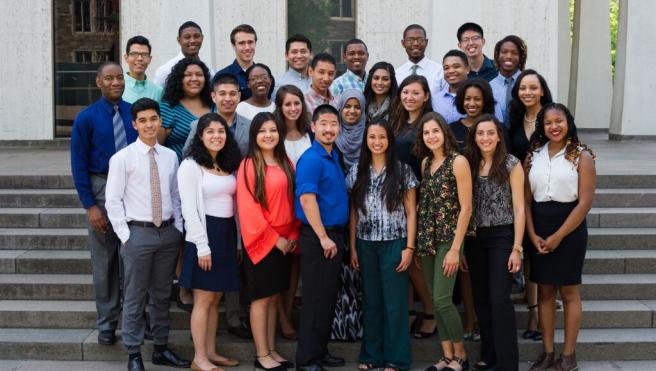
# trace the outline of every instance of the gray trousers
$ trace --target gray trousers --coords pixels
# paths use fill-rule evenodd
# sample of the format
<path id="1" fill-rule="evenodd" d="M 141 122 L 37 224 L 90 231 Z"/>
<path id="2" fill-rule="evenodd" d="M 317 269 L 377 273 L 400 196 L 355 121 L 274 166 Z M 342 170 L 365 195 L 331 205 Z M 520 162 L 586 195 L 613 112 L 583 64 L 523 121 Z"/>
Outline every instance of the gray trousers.
<path id="1" fill-rule="evenodd" d="M 150 325 L 153 337 L 153 343 L 157 345 L 164 345 L 168 344 L 169 326 L 169 306 L 175 267 L 179 249 L 182 243 L 182 234 L 172 225 L 162 228 L 154 228 L 130 226 L 130 238 L 120 250 L 124 268 L 124 297 L 122 321 L 122 339 L 127 352 L 131 354 L 140 352 L 140 347 L 143 342 L 145 326 L 143 312 L 148 298 Z"/>
<path id="2" fill-rule="evenodd" d="M 97 314 L 96 326 L 99 331 L 113 330 L 117 328 L 121 307 L 120 308 L 119 257 L 118 252 L 121 242 L 109 224 L 109 229 L 105 234 L 94 230 L 91 225 L 88 225 L 89 243 L 95 299 Z M 106 211 L 104 207 L 105 201 L 105 191 L 106 179 L 92 175 L 91 180 L 92 191 L 95 197 L 96 205 L 100 207 L 106 216 Z"/>

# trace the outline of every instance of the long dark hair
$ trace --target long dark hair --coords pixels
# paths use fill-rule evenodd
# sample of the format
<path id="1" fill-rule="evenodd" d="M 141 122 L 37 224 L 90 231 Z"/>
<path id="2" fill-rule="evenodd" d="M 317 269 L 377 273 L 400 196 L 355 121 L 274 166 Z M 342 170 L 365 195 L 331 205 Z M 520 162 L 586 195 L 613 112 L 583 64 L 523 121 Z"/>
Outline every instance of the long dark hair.
<path id="1" fill-rule="evenodd" d="M 540 99 L 541 106 L 543 107 L 549 103 L 553 103 L 552 95 L 550 90 L 544 77 L 534 70 L 528 69 L 522 72 L 518 77 L 512 89 L 511 94 L 512 98 L 510 102 L 508 102 L 508 118 L 511 136 L 515 131 L 524 129 L 524 117 L 526 113 L 526 108 L 519 98 L 518 93 L 520 84 L 524 77 L 531 75 L 536 75 L 539 81 L 543 91 L 543 95 Z"/>
<path id="2" fill-rule="evenodd" d="M 400 164 L 395 153 L 394 134 L 389 123 L 385 120 L 381 118 L 372 121 L 368 123 L 364 131 L 363 140 L 363 144 L 358 164 L 357 178 L 353 187 L 351 201 L 356 210 L 361 210 L 365 215 L 367 212 L 365 202 L 366 195 L 369 189 L 370 177 L 370 168 L 372 160 L 372 154 L 369 148 L 366 144 L 366 140 L 369 129 L 373 126 L 379 126 L 385 129 L 388 140 L 388 147 L 385 153 L 385 178 L 382 185 L 382 196 L 389 212 L 394 211 L 403 200 L 407 191 L 406 184 L 401 174 Z"/>
<path id="3" fill-rule="evenodd" d="M 241 159 L 239 148 L 225 120 L 218 113 L 207 113 L 200 117 L 197 125 L 196 132 L 188 149 L 185 157 L 190 157 L 201 166 L 210 169 L 217 168 L 228 173 L 232 173 L 237 170 Z M 223 148 L 217 153 L 215 158 L 212 157 L 205 146 L 202 141 L 202 137 L 204 130 L 213 122 L 219 122 L 226 132 L 226 139 Z"/>
<path id="4" fill-rule="evenodd" d="M 250 78 L 250 74 L 253 70 L 254 69 L 258 67 L 264 69 L 267 73 L 271 83 L 269 90 L 267 94 L 267 98 L 270 99 L 275 86 L 275 80 L 272 73 L 270 69 L 267 65 L 260 63 L 255 63 L 250 66 L 250 67 L 246 69 L 245 73 L 248 80 Z"/>
<path id="5" fill-rule="evenodd" d="M 503 184 L 508 180 L 509 174 L 506 164 L 506 160 L 508 155 L 506 147 L 504 133 L 501 124 L 493 114 L 484 114 L 476 119 L 469 131 L 465 151 L 465 156 L 470 163 L 473 181 L 476 182 L 479 173 L 479 169 L 484 160 L 482 154 L 475 141 L 477 128 L 482 122 L 493 122 L 495 126 L 499 140 L 496 146 L 489 172 L 487 178 L 498 184 Z"/>
<path id="6" fill-rule="evenodd" d="M 310 129 L 310 116 L 305 101 L 303 92 L 297 87 L 293 85 L 284 85 L 278 89 L 275 99 L 275 105 L 276 107 L 273 113 L 277 121 L 282 124 L 283 130 L 283 140 L 287 133 L 285 117 L 282 112 L 283 104 L 285 96 L 288 94 L 298 97 L 301 103 L 301 113 L 296 122 L 296 129 L 303 135 Z"/>
<path id="7" fill-rule="evenodd" d="M 373 67 L 369 70 L 367 79 L 364 90 L 364 94 L 367 105 L 371 102 L 374 102 L 376 94 L 371 87 L 374 73 L 380 69 L 384 70 L 388 72 L 390 76 L 390 83 L 391 81 L 390 89 L 387 94 L 390 99 L 390 104 L 393 99 L 397 95 L 398 85 L 395 74 L 395 70 L 393 66 L 389 63 L 384 61 L 380 61 L 373 65 Z"/>
<path id="8" fill-rule="evenodd" d="M 213 106 L 213 102 L 211 99 L 211 84 L 209 71 L 206 65 L 200 60 L 196 58 L 187 57 L 182 59 L 174 65 L 166 80 L 162 98 L 162 101 L 166 102 L 172 107 L 177 106 L 182 98 L 184 97 L 183 80 L 185 72 L 188 66 L 192 65 L 196 65 L 200 67 L 203 73 L 205 79 L 203 87 L 199 95 L 204 104 L 209 107 Z"/>
<path id="9" fill-rule="evenodd" d="M 423 131 L 425 124 L 431 121 L 435 121 L 438 125 L 443 134 L 444 140 L 443 148 L 443 153 L 446 157 L 452 152 L 458 152 L 458 147 L 456 139 L 445 118 L 440 114 L 436 112 L 427 112 L 420 119 L 417 132 L 417 136 L 415 140 L 414 149 L 416 155 L 419 160 L 428 157 L 433 158 L 433 153 L 426 145 L 423 139 Z"/>
<path id="10" fill-rule="evenodd" d="M 409 118 L 409 114 L 404 107 L 401 100 L 401 93 L 405 87 L 413 83 L 419 83 L 421 86 L 423 91 L 429 97 L 422 107 L 422 111 L 419 116 L 419 118 L 411 125 L 415 126 L 421 117 L 427 112 L 431 112 L 433 111 L 431 103 L 430 90 L 428 83 L 425 77 L 420 75 L 410 75 L 403 80 L 399 87 L 394 101 L 392 105 L 392 111 L 390 116 L 393 130 L 397 135 L 408 122 Z"/>
<path id="11" fill-rule="evenodd" d="M 248 152 L 244 160 L 244 178 L 247 189 L 251 195 L 264 209 L 268 210 L 265 188 L 265 180 L 266 164 L 260 149 L 257 144 L 257 136 L 263 124 L 270 121 L 275 123 L 277 129 L 279 134 L 279 140 L 274 149 L 274 157 L 278 165 L 286 175 L 287 183 L 288 196 L 290 200 L 294 200 L 294 170 L 287 156 L 284 145 L 284 139 L 282 136 L 281 124 L 276 120 L 272 113 L 266 112 L 261 112 L 256 114 L 251 123 L 249 134 L 249 141 Z M 254 169 L 254 186 L 248 180 L 246 169 L 247 162 L 252 160 Z"/>
<path id="12" fill-rule="evenodd" d="M 572 163 L 576 165 L 582 151 L 588 151 L 593 158 L 596 157 L 592 150 L 586 145 L 580 142 L 573 116 L 567 107 L 560 103 L 548 103 L 541 108 L 536 118 L 535 131 L 531 139 L 527 156 L 527 160 L 528 168 L 530 168 L 534 151 L 544 146 L 549 140 L 546 135 L 544 129 L 544 117 L 546 112 L 550 110 L 556 110 L 561 112 L 566 116 L 568 129 L 567 132 L 565 154 L 565 158 Z"/>
<path id="13" fill-rule="evenodd" d="M 462 83 L 458 87 L 454 103 L 458 112 L 462 114 L 467 114 L 464 105 L 465 96 L 467 89 L 474 87 L 480 91 L 483 99 L 483 108 L 481 114 L 494 114 L 495 110 L 494 107 L 495 103 L 492 90 L 488 82 L 481 78 L 472 78 L 466 80 Z"/>

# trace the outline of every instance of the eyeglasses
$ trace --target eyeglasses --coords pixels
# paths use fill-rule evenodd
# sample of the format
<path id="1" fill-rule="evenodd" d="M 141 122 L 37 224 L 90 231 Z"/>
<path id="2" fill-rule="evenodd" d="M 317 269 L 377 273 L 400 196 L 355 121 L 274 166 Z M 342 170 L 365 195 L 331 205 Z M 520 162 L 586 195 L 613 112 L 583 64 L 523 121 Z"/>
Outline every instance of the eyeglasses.
<path id="1" fill-rule="evenodd" d="M 477 35 L 473 36 L 464 38 L 461 39 L 461 43 L 466 44 L 470 42 L 477 42 L 481 40 L 483 36 Z"/>
<path id="2" fill-rule="evenodd" d="M 426 43 L 427 39 L 422 37 L 407 37 L 403 40 L 405 44 L 410 45 L 414 44 L 416 42 L 420 44 L 422 44 Z"/>
<path id="3" fill-rule="evenodd" d="M 261 82 L 265 82 L 270 81 L 270 80 L 269 76 L 265 75 L 261 75 L 263 76 L 254 76 L 250 78 L 249 77 L 249 82 L 253 82 L 256 83 Z"/>
<path id="4" fill-rule="evenodd" d="M 128 55 L 129 57 L 136 58 L 141 57 L 145 59 L 148 58 L 150 58 L 150 53 L 148 52 L 129 52 Z"/>

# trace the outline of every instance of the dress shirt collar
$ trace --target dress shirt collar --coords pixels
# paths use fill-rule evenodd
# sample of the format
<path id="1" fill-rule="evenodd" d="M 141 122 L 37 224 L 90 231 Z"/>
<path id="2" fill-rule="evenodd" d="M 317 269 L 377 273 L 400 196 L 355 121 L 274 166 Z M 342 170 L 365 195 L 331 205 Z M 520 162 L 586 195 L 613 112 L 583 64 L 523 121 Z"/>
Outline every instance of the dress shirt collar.
<path id="1" fill-rule="evenodd" d="M 310 84 L 310 88 L 309 90 L 312 95 L 317 98 L 321 98 L 323 100 L 329 101 L 332 99 L 332 95 L 329 88 L 326 91 L 327 95 L 325 95 L 325 96 L 321 94 L 316 90 L 315 89 L 312 84 Z"/>
<path id="2" fill-rule="evenodd" d="M 142 86 L 146 84 L 147 76 L 145 76 L 144 80 L 138 80 L 133 77 L 128 73 L 130 72 L 125 72 L 124 75 L 124 79 L 126 87 L 134 88 L 137 85 L 142 85 Z"/>
<path id="3" fill-rule="evenodd" d="M 484 59 L 483 63 L 479 71 L 477 71 L 479 74 L 484 72 L 488 70 L 495 70 L 496 68 L 492 60 L 486 56 L 484 55 L 483 54 Z"/>
<path id="4" fill-rule="evenodd" d="M 445 84 L 440 93 L 440 96 L 453 98 L 454 96 L 455 98 L 455 94 L 449 91 L 450 86 L 447 82 L 447 84 Z"/>
<path id="5" fill-rule="evenodd" d="M 123 101 L 121 98 L 115 103 L 110 102 L 108 99 L 103 96 L 101 96 L 100 101 L 103 108 L 107 113 L 113 114 L 114 106 L 118 106 L 119 107 L 119 111 L 120 113 L 124 113 L 125 112 L 121 112 L 121 103 L 122 105 Z"/>
<path id="6" fill-rule="evenodd" d="M 542 155 L 547 157 L 548 160 L 549 158 L 549 145 L 550 141 L 548 141 L 539 151 Z M 564 156 L 567 146 L 565 146 L 555 154 L 551 159 L 554 159 L 561 156 Z"/>
<path id="7" fill-rule="evenodd" d="M 146 144 L 138 137 L 135 142 L 135 146 L 139 152 L 140 153 L 145 155 L 148 154 L 149 150 L 152 148 L 156 149 L 154 150 L 157 155 L 160 151 L 160 144 L 156 143 L 154 147 L 152 147 Z"/>
<path id="8" fill-rule="evenodd" d="M 511 83 L 517 82 L 516 81 L 518 77 L 522 72 L 521 70 L 517 70 L 513 75 L 509 77 L 510 78 L 503 76 L 499 71 L 498 77 L 502 79 L 504 84 L 504 86 L 506 86 L 508 82 L 507 82 L 509 78 Z"/>
<path id="9" fill-rule="evenodd" d="M 332 148 L 330 153 L 329 154 L 320 142 L 319 142 L 315 139 L 312 144 L 312 146 L 317 153 L 321 156 L 331 158 L 337 161 L 338 160 L 335 146 L 334 142 Z"/>
<path id="10" fill-rule="evenodd" d="M 292 78 L 296 80 L 305 80 L 309 78 L 309 76 L 305 76 L 305 77 L 299 72 L 292 68 L 288 68 L 288 69 L 285 74 L 288 76 L 286 77 Z"/>
<path id="11" fill-rule="evenodd" d="M 365 71 L 365 76 L 363 77 L 360 76 L 351 71 L 352 70 L 347 69 L 343 76 L 353 80 L 360 81 L 365 81 L 367 76 Z"/>

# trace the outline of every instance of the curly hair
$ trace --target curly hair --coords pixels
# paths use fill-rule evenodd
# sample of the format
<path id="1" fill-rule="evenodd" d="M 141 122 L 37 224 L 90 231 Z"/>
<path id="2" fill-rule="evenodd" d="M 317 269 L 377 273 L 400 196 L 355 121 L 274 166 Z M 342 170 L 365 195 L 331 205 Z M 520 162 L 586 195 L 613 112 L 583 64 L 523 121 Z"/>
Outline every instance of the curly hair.
<path id="1" fill-rule="evenodd" d="M 200 117 L 191 143 L 185 155 L 185 158 L 190 157 L 199 165 L 209 169 L 216 169 L 231 173 L 236 171 L 241 160 L 239 148 L 225 120 L 218 113 L 207 113 Z M 203 132 L 213 122 L 219 122 L 224 129 L 226 134 L 225 144 L 222 148 L 213 159 L 202 141 Z"/>
<path id="2" fill-rule="evenodd" d="M 281 137 L 285 138 L 287 133 L 285 121 L 285 118 L 282 112 L 283 103 L 285 98 L 288 94 L 299 98 L 301 105 L 301 113 L 299 117 L 296 121 L 296 129 L 303 135 L 310 130 L 310 117 L 304 97 L 303 92 L 297 87 L 293 85 L 284 85 L 278 89 L 275 99 L 275 105 L 276 107 L 273 113 L 276 119 L 276 121 L 282 124 L 283 133 L 281 133 Z"/>
<path id="3" fill-rule="evenodd" d="M 465 97 L 467 89 L 472 88 L 477 88 L 481 93 L 483 100 L 483 108 L 480 114 L 494 114 L 495 110 L 495 103 L 492 90 L 488 82 L 481 78 L 470 78 L 461 83 L 457 90 L 454 104 L 458 112 L 462 114 L 467 114 L 464 105 Z"/>
<path id="4" fill-rule="evenodd" d="M 255 63 L 250 66 L 250 67 L 246 69 L 245 73 L 248 81 L 250 79 L 250 75 L 253 70 L 258 67 L 264 69 L 267 73 L 269 77 L 270 81 L 270 87 L 267 95 L 267 99 L 271 99 L 271 96 L 275 87 L 275 80 L 270 69 L 267 65 L 260 63 Z"/>
<path id="5" fill-rule="evenodd" d="M 418 83 L 421 85 L 423 93 L 428 96 L 428 98 L 421 107 L 421 113 L 416 121 L 411 125 L 415 126 L 421 117 L 427 112 L 433 112 L 430 95 L 430 90 L 427 79 L 423 76 L 419 75 L 410 75 L 403 80 L 398 89 L 392 104 L 390 116 L 390 121 L 395 135 L 397 135 L 401 132 L 403 127 L 408 123 L 409 118 L 409 114 L 403 105 L 401 98 L 402 91 L 407 86 L 414 83 Z"/>
<path id="6" fill-rule="evenodd" d="M 494 50 L 494 62 L 499 70 L 499 64 L 498 60 L 500 55 L 501 48 L 504 43 L 509 42 L 513 43 L 518 49 L 519 57 L 518 70 L 522 71 L 525 67 L 525 64 L 527 59 L 528 51 L 526 43 L 519 37 L 515 35 L 508 35 L 496 43 Z"/>
<path id="7" fill-rule="evenodd" d="M 187 57 L 182 59 L 174 65 L 166 80 L 162 100 L 167 102 L 172 107 L 177 106 L 182 98 L 184 98 L 183 82 L 184 76 L 188 66 L 193 65 L 199 66 L 203 72 L 204 78 L 205 79 L 203 87 L 199 95 L 204 104 L 210 108 L 213 104 L 211 97 L 211 89 L 210 74 L 208 68 L 203 62 L 196 58 Z"/>
<path id="8" fill-rule="evenodd" d="M 530 169 L 534 153 L 545 145 L 549 140 L 545 133 L 544 126 L 544 119 L 547 111 L 554 110 L 561 112 L 565 115 L 567 122 L 567 132 L 565 152 L 565 158 L 573 164 L 576 165 L 580 156 L 583 151 L 588 151 L 594 160 L 596 156 L 588 146 L 580 142 L 577 133 L 577 129 L 574 121 L 574 117 L 566 106 L 560 103 L 548 103 L 542 107 L 537 116 L 535 126 L 535 131 L 530 141 L 528 153 L 526 159 L 527 169 Z"/>

